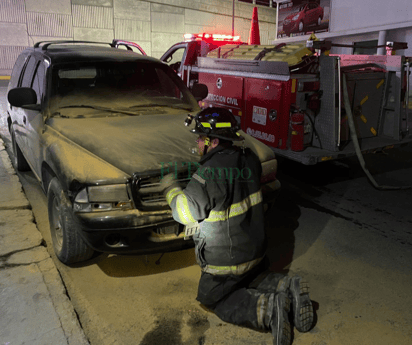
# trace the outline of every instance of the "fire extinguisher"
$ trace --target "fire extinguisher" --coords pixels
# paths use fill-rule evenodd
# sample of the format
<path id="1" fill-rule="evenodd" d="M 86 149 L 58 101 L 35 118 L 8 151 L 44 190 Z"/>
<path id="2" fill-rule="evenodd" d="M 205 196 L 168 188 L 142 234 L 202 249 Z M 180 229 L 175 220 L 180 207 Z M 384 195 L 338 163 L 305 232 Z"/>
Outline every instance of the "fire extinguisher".
<path id="1" fill-rule="evenodd" d="M 290 122 L 290 130 L 291 128 L 290 135 L 291 133 L 290 140 L 290 147 L 292 151 L 303 151 L 304 149 L 304 114 L 299 112 L 294 112 L 296 113 L 291 113 Z"/>

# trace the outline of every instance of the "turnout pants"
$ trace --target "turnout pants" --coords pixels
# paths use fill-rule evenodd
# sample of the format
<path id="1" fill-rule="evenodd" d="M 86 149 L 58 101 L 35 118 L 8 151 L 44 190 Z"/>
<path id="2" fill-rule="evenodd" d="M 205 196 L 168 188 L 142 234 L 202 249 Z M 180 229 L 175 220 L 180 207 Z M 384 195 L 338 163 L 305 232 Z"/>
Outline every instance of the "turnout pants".
<path id="1" fill-rule="evenodd" d="M 256 329 L 269 329 L 269 323 L 272 316 L 273 308 L 273 297 L 276 292 L 279 281 L 285 276 L 282 274 L 270 272 L 267 269 L 268 265 L 265 259 L 261 263 L 248 272 L 243 275 L 238 276 L 234 275 L 214 275 L 203 272 L 199 282 L 197 300 L 215 313 L 223 321 L 238 325 Z"/>

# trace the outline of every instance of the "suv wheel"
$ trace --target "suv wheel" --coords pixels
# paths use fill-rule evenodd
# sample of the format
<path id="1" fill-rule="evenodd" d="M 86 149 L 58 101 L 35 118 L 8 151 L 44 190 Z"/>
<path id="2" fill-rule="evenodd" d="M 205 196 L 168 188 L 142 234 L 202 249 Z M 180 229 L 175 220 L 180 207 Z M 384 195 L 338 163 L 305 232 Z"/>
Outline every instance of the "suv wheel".
<path id="1" fill-rule="evenodd" d="M 48 199 L 48 211 L 51 235 L 54 250 L 59 260 L 66 264 L 70 264 L 90 259 L 94 252 L 84 241 L 81 237 L 79 228 L 75 223 L 70 202 L 63 190 L 60 183 L 57 178 L 53 178 L 49 185 L 47 197 Z"/>
<path id="2" fill-rule="evenodd" d="M 302 32 L 304 28 L 304 24 L 302 20 L 300 23 L 299 21 L 299 27 L 298 25 L 299 32 Z"/>
<path id="3" fill-rule="evenodd" d="M 322 25 L 321 24 L 322 18 L 319 16 L 317 23 L 318 26 Z"/>
<path id="4" fill-rule="evenodd" d="M 15 134 L 14 130 L 11 130 L 11 135 L 13 154 L 13 162 L 16 170 L 19 171 L 29 171 L 30 167 L 22 153 L 22 152 L 19 146 L 16 141 Z"/>

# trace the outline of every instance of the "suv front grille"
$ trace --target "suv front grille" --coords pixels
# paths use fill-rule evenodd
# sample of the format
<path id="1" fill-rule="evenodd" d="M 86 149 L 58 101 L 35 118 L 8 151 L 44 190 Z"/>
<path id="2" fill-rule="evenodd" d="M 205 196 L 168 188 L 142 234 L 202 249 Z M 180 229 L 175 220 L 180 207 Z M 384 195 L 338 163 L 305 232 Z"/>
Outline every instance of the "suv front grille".
<path id="1" fill-rule="evenodd" d="M 160 187 L 161 174 L 157 171 L 156 172 L 134 173 L 129 184 L 132 197 L 136 208 L 143 210 L 159 210 L 168 209 L 169 207 Z M 194 165 L 190 172 L 186 169 L 177 172 L 177 180 L 182 188 L 185 188 L 196 169 Z"/>

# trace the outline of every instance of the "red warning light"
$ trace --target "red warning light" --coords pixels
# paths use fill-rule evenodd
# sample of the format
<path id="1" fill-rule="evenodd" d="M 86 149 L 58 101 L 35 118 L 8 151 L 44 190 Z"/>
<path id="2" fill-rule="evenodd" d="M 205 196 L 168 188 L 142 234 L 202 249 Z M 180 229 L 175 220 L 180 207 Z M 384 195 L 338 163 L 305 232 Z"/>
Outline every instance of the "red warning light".
<path id="1" fill-rule="evenodd" d="M 240 40 L 240 36 L 236 36 L 220 34 L 211 34 L 207 33 L 191 34 L 188 33 L 184 35 L 185 40 L 187 41 L 199 39 L 205 40 L 220 41 L 227 41 L 225 42 L 234 41 L 238 41 Z"/>

